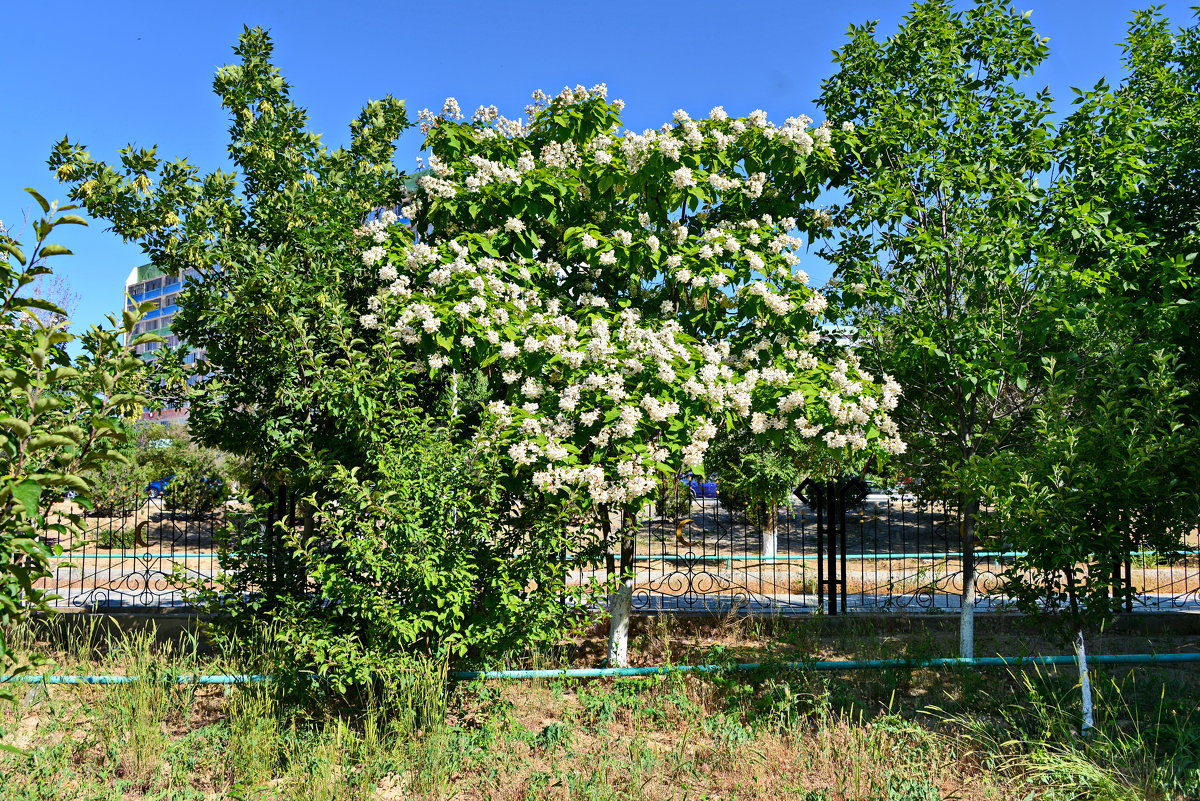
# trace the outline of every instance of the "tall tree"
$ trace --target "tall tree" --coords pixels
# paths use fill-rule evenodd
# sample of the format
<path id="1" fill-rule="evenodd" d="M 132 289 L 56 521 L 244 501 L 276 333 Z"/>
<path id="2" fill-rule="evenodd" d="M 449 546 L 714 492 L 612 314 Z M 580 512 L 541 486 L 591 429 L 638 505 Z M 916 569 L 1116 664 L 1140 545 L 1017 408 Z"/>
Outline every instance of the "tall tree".
<path id="1" fill-rule="evenodd" d="M 864 342 L 867 364 L 896 376 L 908 395 L 896 418 L 909 445 L 905 467 L 923 480 L 925 492 L 958 504 L 962 552 L 962 656 L 973 655 L 974 553 L 982 486 L 975 468 L 981 458 L 1018 445 L 1026 434 L 1037 392 L 1030 383 L 1047 338 L 1038 297 L 1037 255 L 1044 236 L 1042 175 L 1052 166 L 1051 100 L 1047 91 L 1028 96 L 1017 85 L 1045 59 L 1048 50 L 1027 17 L 997 0 L 985 0 L 962 12 L 943 0 L 916 3 L 896 33 L 882 39 L 875 24 L 851 27 L 846 45 L 834 55 L 839 71 L 823 84 L 819 102 L 831 118 L 854 122 L 857 138 L 839 151 L 853 174 L 846 203 L 833 216 L 841 237 L 823 253 L 834 265 L 842 308 Z"/>
<path id="2" fill-rule="evenodd" d="M 999 455 L 991 462 L 996 471 L 989 493 L 996 525 L 1019 556 L 1003 578 L 1003 590 L 1029 613 L 1052 616 L 1060 633 L 1075 640 L 1084 695 L 1084 731 L 1091 727 L 1084 635 L 1130 602 L 1136 592 L 1127 569 L 1136 551 L 1153 551 L 1170 560 L 1200 519 L 1198 412 L 1200 408 L 1196 252 L 1200 249 L 1197 180 L 1200 176 L 1200 30 L 1196 25 L 1176 32 L 1157 10 L 1136 12 L 1125 45 L 1126 79 L 1114 89 L 1105 80 L 1079 95 L 1057 138 L 1060 175 L 1048 200 L 1047 241 L 1040 282 L 1062 323 L 1069 355 L 1047 364 L 1048 393 L 1036 420 L 1037 448 Z"/>

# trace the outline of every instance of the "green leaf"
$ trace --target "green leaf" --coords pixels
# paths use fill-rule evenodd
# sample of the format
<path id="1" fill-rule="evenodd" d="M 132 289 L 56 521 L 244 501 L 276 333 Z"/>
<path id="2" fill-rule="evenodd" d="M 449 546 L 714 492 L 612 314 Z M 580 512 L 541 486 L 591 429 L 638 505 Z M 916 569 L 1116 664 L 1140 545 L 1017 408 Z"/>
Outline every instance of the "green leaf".
<path id="1" fill-rule="evenodd" d="M 49 202 L 38 192 L 30 187 L 26 187 L 24 191 L 31 195 L 38 203 L 42 209 L 43 213 L 49 213 L 51 207 Z"/>
<path id="2" fill-rule="evenodd" d="M 19 418 L 9 416 L 9 417 L 0 418 L 0 426 L 6 428 L 14 433 L 18 438 L 23 439 L 29 437 L 32 431 L 31 425 L 27 422 Z"/>
<path id="3" fill-rule="evenodd" d="M 10 254 L 16 259 L 19 264 L 26 265 L 26 257 L 14 241 L 10 240 L 0 240 L 0 248 Z"/>
<path id="4" fill-rule="evenodd" d="M 40 257 L 48 257 L 58 255 L 72 255 L 72 251 L 62 245 L 51 243 L 43 246 L 39 252 Z"/>
<path id="5" fill-rule="evenodd" d="M 28 451 L 33 452 L 44 449 L 54 447 L 62 448 L 75 446 L 77 443 L 69 437 L 60 434 L 50 433 L 43 433 L 35 436 L 31 439 L 28 445 Z"/>
<path id="6" fill-rule="evenodd" d="M 14 499 L 18 501 L 24 508 L 25 514 L 32 514 L 36 513 L 41 494 L 43 490 L 42 486 L 37 481 L 30 479 L 24 479 L 13 487 L 12 492 Z"/>

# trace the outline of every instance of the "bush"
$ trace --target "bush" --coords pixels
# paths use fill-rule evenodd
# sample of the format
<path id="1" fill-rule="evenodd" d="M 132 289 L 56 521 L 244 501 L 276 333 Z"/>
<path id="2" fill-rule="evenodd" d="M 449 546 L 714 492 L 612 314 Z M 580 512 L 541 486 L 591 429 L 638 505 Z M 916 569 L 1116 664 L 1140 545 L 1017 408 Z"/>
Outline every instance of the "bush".
<path id="1" fill-rule="evenodd" d="M 595 618 L 590 591 L 566 586 L 571 564 L 546 554 L 587 554 L 587 531 L 570 526 L 554 506 L 534 504 L 496 490 L 494 455 L 455 443 L 449 433 L 408 409 L 403 433 L 369 473 L 328 461 L 320 465 L 310 495 L 299 500 L 297 520 L 283 519 L 264 535 L 268 511 L 265 504 L 221 541 L 222 591 L 207 591 L 208 604 L 218 613 L 214 635 L 230 646 L 286 654 L 273 668 L 286 686 L 310 688 L 307 679 L 316 674 L 329 679 L 321 686 L 340 691 L 402 676 L 415 654 L 475 664 L 532 646 L 553 644 Z"/>

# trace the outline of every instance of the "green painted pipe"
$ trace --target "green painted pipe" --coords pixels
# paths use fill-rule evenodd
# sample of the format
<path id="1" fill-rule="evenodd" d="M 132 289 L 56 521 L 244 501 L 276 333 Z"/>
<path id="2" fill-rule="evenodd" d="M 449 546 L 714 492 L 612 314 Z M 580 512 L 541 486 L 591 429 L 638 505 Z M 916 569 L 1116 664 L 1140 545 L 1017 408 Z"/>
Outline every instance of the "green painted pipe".
<path id="1" fill-rule="evenodd" d="M 764 668 L 824 671 L 903 668 L 984 667 L 1036 665 L 1075 665 L 1075 656 L 1056 656 L 957 658 L 940 658 L 919 660 L 891 659 L 736 664 L 732 666 L 710 665 L 661 666 L 624 668 L 464 671 L 449 674 L 456 679 L 509 679 L 638 677 L 684 673 L 707 673 L 727 671 L 752 671 Z M 1200 653 L 1169 653 L 1165 654 L 1129 654 L 1088 656 L 1089 664 L 1131 664 L 1200 662 Z M 0 682 L 60 684 L 93 684 L 102 685 L 125 684 L 138 680 L 137 676 L 0 676 Z M 223 675 L 179 676 L 173 680 L 181 684 L 244 684 L 270 681 L 272 677 L 266 675 L 237 674 Z"/>

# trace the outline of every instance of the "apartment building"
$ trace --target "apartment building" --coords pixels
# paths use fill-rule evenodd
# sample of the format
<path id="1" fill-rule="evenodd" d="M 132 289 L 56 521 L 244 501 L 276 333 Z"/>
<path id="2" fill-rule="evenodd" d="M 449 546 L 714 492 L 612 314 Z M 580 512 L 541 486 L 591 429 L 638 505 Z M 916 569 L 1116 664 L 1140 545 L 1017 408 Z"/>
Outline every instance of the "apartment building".
<path id="1" fill-rule="evenodd" d="M 125 282 L 125 306 L 128 310 L 149 301 L 154 306 L 136 326 L 133 336 L 148 332 L 157 333 L 166 340 L 166 346 L 175 347 L 179 344 L 178 336 L 172 331 L 172 323 L 178 310 L 178 298 L 187 282 L 199 280 L 198 274 L 190 269 L 185 275 L 167 275 L 153 265 L 148 264 L 133 268 Z M 187 422 L 188 412 L 186 406 L 180 407 L 169 406 L 163 410 L 144 412 L 143 419 L 156 422 L 181 424 Z M 149 359 L 155 351 L 164 346 L 159 343 L 148 343 L 136 346 L 136 351 L 143 359 Z M 193 362 L 201 355 L 201 351 L 191 351 L 186 358 L 186 362 Z"/>

